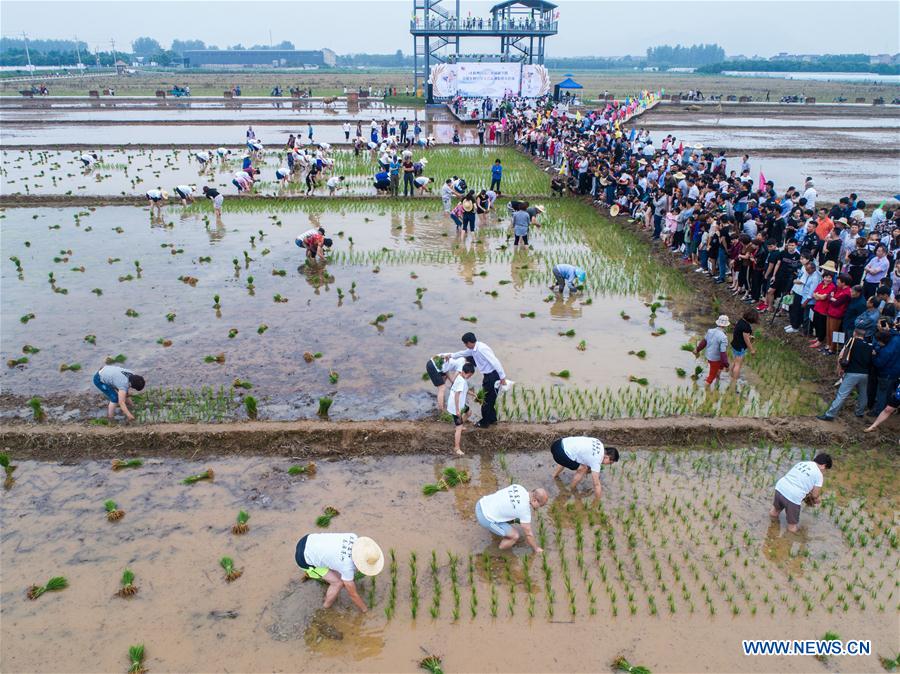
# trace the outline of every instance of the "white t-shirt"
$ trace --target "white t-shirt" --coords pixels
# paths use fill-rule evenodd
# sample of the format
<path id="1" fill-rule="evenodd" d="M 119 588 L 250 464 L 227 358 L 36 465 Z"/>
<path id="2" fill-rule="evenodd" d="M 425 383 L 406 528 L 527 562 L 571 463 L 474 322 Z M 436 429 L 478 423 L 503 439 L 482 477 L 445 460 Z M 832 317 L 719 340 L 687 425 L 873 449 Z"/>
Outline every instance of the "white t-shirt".
<path id="1" fill-rule="evenodd" d="M 817 192 L 814 187 L 810 186 L 804 191 L 803 196 L 807 201 L 806 208 L 810 209 L 814 209 L 816 204 L 817 196 Z"/>
<path id="2" fill-rule="evenodd" d="M 777 482 L 775 487 L 786 499 L 795 504 L 801 504 L 803 500 L 814 487 L 821 487 L 824 481 L 822 471 L 814 461 L 802 461 L 793 466 L 790 471 Z"/>
<path id="3" fill-rule="evenodd" d="M 586 465 L 594 472 L 599 472 L 605 455 L 604 446 L 602 442 L 595 438 L 583 436 L 575 436 L 573 437 L 567 437 L 562 440 L 562 444 L 564 452 L 570 459 L 581 465 Z"/>
<path id="4" fill-rule="evenodd" d="M 190 197 L 193 193 L 193 188 L 188 185 L 176 185 L 176 189 Z"/>
<path id="5" fill-rule="evenodd" d="M 463 356 L 458 358 L 446 358 L 443 363 L 441 369 L 441 373 L 460 372 L 466 360 Z"/>
<path id="6" fill-rule="evenodd" d="M 81 161 L 84 162 L 89 165 L 93 164 L 97 160 L 92 156 L 87 154 L 83 154 L 80 158 Z"/>
<path id="7" fill-rule="evenodd" d="M 491 522 L 498 523 L 508 522 L 517 519 L 524 524 L 531 523 L 531 510 L 528 492 L 522 485 L 513 484 L 506 488 L 481 498 L 479 502 L 483 513 L 486 519 Z"/>
<path id="8" fill-rule="evenodd" d="M 339 572 L 342 580 L 347 581 L 354 580 L 356 569 L 351 556 L 353 546 L 358 536 L 353 533 L 318 533 L 308 535 L 304 552 L 304 556 L 307 562 L 315 567 L 325 567 Z"/>
<path id="9" fill-rule="evenodd" d="M 162 194 L 161 190 L 155 189 L 151 189 L 146 192 L 146 196 L 151 199 L 162 199 Z"/>
<path id="10" fill-rule="evenodd" d="M 466 406 L 466 399 L 469 387 L 467 379 L 459 374 L 454 381 L 451 387 L 447 407 L 449 413 L 453 415 L 461 415 L 461 409 Z M 456 402 L 456 394 L 459 393 L 459 408 Z"/>
<path id="11" fill-rule="evenodd" d="M 328 188 L 333 189 L 339 187 L 340 183 L 339 177 L 334 176 L 329 178 L 326 184 Z"/>
<path id="12" fill-rule="evenodd" d="M 419 187 L 423 187 L 428 185 L 430 183 L 430 179 L 427 177 L 419 177 L 414 179 L 415 184 Z"/>

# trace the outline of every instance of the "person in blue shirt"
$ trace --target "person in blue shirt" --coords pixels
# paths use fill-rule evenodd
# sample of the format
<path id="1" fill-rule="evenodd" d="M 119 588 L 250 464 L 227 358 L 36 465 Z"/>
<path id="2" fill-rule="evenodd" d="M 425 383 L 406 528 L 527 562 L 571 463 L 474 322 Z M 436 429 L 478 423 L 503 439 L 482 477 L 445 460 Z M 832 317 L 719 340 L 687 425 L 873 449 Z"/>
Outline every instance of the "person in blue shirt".
<path id="1" fill-rule="evenodd" d="M 580 268 L 569 264 L 558 264 L 553 267 L 552 271 L 554 278 L 554 284 L 550 287 L 562 293 L 567 286 L 573 292 L 577 290 L 579 284 L 584 284 L 586 279 L 586 272 Z"/>
<path id="2" fill-rule="evenodd" d="M 390 191 L 391 185 L 388 172 L 383 170 L 375 174 L 374 179 L 374 184 L 375 188 L 378 193 Z"/>
<path id="3" fill-rule="evenodd" d="M 491 168 L 491 178 L 490 189 L 498 193 L 498 195 L 501 194 L 502 166 L 501 159 L 497 158 Z"/>
<path id="4" fill-rule="evenodd" d="M 391 196 L 399 196 L 399 186 L 401 162 L 396 155 L 392 155 L 388 168 L 389 174 Z"/>

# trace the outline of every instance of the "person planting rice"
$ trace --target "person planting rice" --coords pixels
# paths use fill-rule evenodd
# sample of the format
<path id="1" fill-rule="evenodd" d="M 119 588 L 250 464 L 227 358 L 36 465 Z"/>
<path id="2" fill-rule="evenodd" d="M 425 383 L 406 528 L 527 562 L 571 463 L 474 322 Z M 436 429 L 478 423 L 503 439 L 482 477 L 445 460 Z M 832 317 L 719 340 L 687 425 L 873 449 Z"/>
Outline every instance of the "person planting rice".
<path id="1" fill-rule="evenodd" d="M 601 466 L 617 463 L 619 459 L 619 451 L 614 447 L 606 447 L 596 438 L 581 436 L 572 436 L 556 440 L 551 446 L 551 453 L 558 466 L 554 472 L 553 479 L 558 479 L 564 469 L 575 470 L 575 475 L 570 486 L 574 490 L 589 471 L 592 475 L 593 487 L 596 498 L 600 499 L 602 495 L 602 488 L 600 478 Z"/>
<path id="2" fill-rule="evenodd" d="M 289 182 L 291 178 L 291 170 L 287 167 L 281 167 L 275 170 L 275 174 L 276 180 L 283 186 Z"/>
<path id="3" fill-rule="evenodd" d="M 570 292 L 576 292 L 580 286 L 584 284 L 586 280 L 586 272 L 580 268 L 575 266 L 563 263 L 555 265 L 552 270 L 554 278 L 554 283 L 549 287 L 563 294 L 567 287 Z M 518 213 L 523 211 L 516 211 Z"/>
<path id="4" fill-rule="evenodd" d="M 91 153 L 89 154 L 85 153 L 80 156 L 79 159 L 83 164 L 83 168 L 88 169 L 93 168 L 94 164 L 98 162 L 100 157 L 95 153 Z"/>
<path id="5" fill-rule="evenodd" d="M 378 172 L 374 176 L 374 186 L 377 193 L 388 193 L 391 189 L 391 184 L 389 175 L 387 171 L 383 170 Z"/>
<path id="6" fill-rule="evenodd" d="M 106 365 L 94 374 L 93 383 L 108 399 L 107 418 L 112 422 L 117 407 L 121 407 L 124 414 L 129 421 L 134 421 L 135 418 L 128 406 L 133 403 L 129 393 L 130 389 L 141 391 L 145 385 L 144 378 L 115 365 Z"/>
<path id="7" fill-rule="evenodd" d="M 729 318 L 725 315 L 720 315 L 715 323 L 715 327 L 708 330 L 704 338 L 697 346 L 694 351 L 695 357 L 699 355 L 700 351 L 704 350 L 710 368 L 705 382 L 707 386 L 711 385 L 720 378 L 721 371 L 729 368 L 727 353 L 728 340 L 723 330 L 731 324 Z"/>
<path id="8" fill-rule="evenodd" d="M 264 151 L 264 146 L 262 142 L 256 139 L 251 139 L 247 141 L 247 147 L 251 153 L 260 154 Z"/>
<path id="9" fill-rule="evenodd" d="M 329 196 L 335 196 L 337 191 L 337 190 L 346 188 L 344 176 L 332 176 L 327 180 L 326 185 L 329 192 Z"/>
<path id="10" fill-rule="evenodd" d="M 333 243 L 332 239 L 324 237 L 324 229 L 320 228 L 317 230 L 309 230 L 298 236 L 295 242 L 297 246 L 306 249 L 306 258 L 311 259 L 317 258 L 321 261 L 325 261 L 325 248 L 331 249 Z"/>
<path id="11" fill-rule="evenodd" d="M 187 206 L 189 203 L 193 203 L 193 196 L 197 189 L 195 186 L 185 185 L 179 185 L 174 188 L 175 194 L 180 198 L 183 206 Z"/>
<path id="12" fill-rule="evenodd" d="M 437 401 L 439 413 L 443 413 L 445 409 L 445 401 L 444 396 L 447 383 L 452 383 L 461 371 L 463 366 L 468 362 L 472 362 L 474 365 L 474 360 L 463 358 L 446 358 L 439 354 L 434 357 L 441 360 L 440 367 L 435 363 L 434 359 L 429 359 L 426 364 L 426 371 L 432 384 L 437 388 Z"/>
<path id="13" fill-rule="evenodd" d="M 368 537 L 361 537 L 354 533 L 315 533 L 305 535 L 298 541 L 295 551 L 295 561 L 308 578 L 325 582 L 328 586 L 322 608 L 330 608 L 338 598 L 342 589 L 346 591 L 351 600 L 361 613 L 366 613 L 368 609 L 355 584 L 355 575 L 357 570 L 367 576 L 377 576 L 384 567 L 384 556 L 382 550 L 374 540 Z"/>
<path id="14" fill-rule="evenodd" d="M 204 186 L 202 191 L 205 197 L 209 198 L 212 201 L 215 215 L 217 220 L 221 218 L 222 210 L 222 206 L 224 202 L 224 196 L 215 188 Z"/>
<path id="15" fill-rule="evenodd" d="M 446 358 L 473 357 L 477 369 L 483 374 L 482 387 L 485 395 L 481 408 L 481 419 L 475 426 L 485 428 L 497 423 L 496 402 L 499 388 L 507 384 L 505 371 L 493 351 L 487 344 L 477 341 L 475 334 L 471 332 L 466 332 L 461 339 L 466 348 L 461 351 L 450 354 L 441 354 Z"/>
<path id="16" fill-rule="evenodd" d="M 243 170 L 233 172 L 232 183 L 237 189 L 239 193 L 250 190 L 253 180 L 249 172 Z"/>
<path id="17" fill-rule="evenodd" d="M 511 549 L 522 536 L 512 522 L 518 521 L 526 541 L 536 553 L 542 553 L 543 549 L 538 545 L 531 527 L 532 508 L 538 509 L 548 504 L 549 496 L 545 489 L 539 488 L 529 492 L 522 485 L 514 484 L 483 497 L 476 503 L 475 512 L 477 523 L 492 533 L 503 538 L 498 545 L 501 550 Z"/>
<path id="18" fill-rule="evenodd" d="M 218 147 L 216 150 L 216 154 L 221 162 L 224 162 L 227 157 L 231 154 L 231 150 L 224 147 Z"/>
<path id="19" fill-rule="evenodd" d="M 427 177 L 416 177 L 413 181 L 416 188 L 421 197 L 427 193 L 431 192 L 430 182 L 431 184 L 433 182 L 433 178 Z"/>
<path id="20" fill-rule="evenodd" d="M 200 151 L 193 154 L 194 158 L 196 159 L 200 166 L 200 171 L 203 172 L 209 164 L 212 157 L 212 153 L 205 151 Z"/>
<path id="21" fill-rule="evenodd" d="M 150 203 L 151 216 L 155 208 L 159 217 L 161 217 L 161 212 L 162 202 L 168 199 L 168 194 L 166 191 L 158 189 L 151 189 L 146 192 L 146 197 Z"/>
<path id="22" fill-rule="evenodd" d="M 773 520 L 778 520 L 782 509 L 786 511 L 787 530 L 793 533 L 797 532 L 801 508 L 801 504 L 816 505 L 820 502 L 825 470 L 831 470 L 833 464 L 832 457 L 826 453 L 820 453 L 811 461 L 803 461 L 794 465 L 788 473 L 778 480 L 775 486 L 775 493 L 770 516 Z"/>
<path id="23" fill-rule="evenodd" d="M 461 435 L 464 424 L 468 418 L 469 408 L 467 404 L 467 398 L 469 391 L 468 380 L 473 376 L 475 369 L 473 364 L 466 362 L 453 380 L 447 404 L 447 411 L 452 415 L 455 428 L 454 437 L 454 453 L 459 456 L 464 455 L 460 445 Z"/>

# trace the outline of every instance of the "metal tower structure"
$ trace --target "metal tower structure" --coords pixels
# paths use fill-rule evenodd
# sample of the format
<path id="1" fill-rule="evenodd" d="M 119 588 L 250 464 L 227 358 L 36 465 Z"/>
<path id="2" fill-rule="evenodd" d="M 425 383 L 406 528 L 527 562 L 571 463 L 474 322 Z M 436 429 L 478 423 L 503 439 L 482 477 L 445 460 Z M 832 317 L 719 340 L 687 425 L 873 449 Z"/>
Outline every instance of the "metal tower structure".
<path id="1" fill-rule="evenodd" d="M 512 61 L 543 65 L 545 38 L 557 34 L 556 5 L 545 0 L 507 0 L 492 7 L 489 17 L 460 17 L 460 0 L 455 0 L 453 11 L 446 8 L 441 0 L 413 0 L 414 10 L 410 25 L 410 31 L 414 40 L 414 89 L 417 93 L 421 86 L 429 104 L 434 101 L 427 83 L 433 63 L 445 63 L 460 56 L 461 41 L 465 38 L 500 38 L 499 51 L 492 57 L 502 61 Z"/>

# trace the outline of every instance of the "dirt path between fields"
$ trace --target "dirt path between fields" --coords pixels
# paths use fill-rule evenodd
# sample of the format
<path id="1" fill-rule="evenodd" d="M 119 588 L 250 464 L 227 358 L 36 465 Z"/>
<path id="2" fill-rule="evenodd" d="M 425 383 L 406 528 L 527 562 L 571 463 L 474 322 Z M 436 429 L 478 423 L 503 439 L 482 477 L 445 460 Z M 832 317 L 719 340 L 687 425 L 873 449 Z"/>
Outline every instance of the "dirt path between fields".
<path id="1" fill-rule="evenodd" d="M 5 424 L 0 431 L 0 448 L 20 459 L 54 460 L 105 459 L 152 455 L 193 459 L 220 455 L 259 455 L 350 458 L 360 456 L 421 453 L 452 454 L 452 425 L 437 421 L 357 422 L 299 421 L 295 422 L 257 422 L 222 424 L 173 424 L 107 427 L 76 424 Z M 555 438 L 571 435 L 591 435 L 621 449 L 702 446 L 749 446 L 761 443 L 821 447 L 856 443 L 862 436 L 858 425 L 850 426 L 839 421 L 828 424 L 812 419 L 790 418 L 760 419 L 678 417 L 674 418 L 568 422 L 551 424 L 501 423 L 490 429 L 465 432 L 462 443 L 468 453 L 511 451 L 547 451 Z M 877 443 L 892 444 L 888 431 L 866 439 L 870 447 Z"/>

